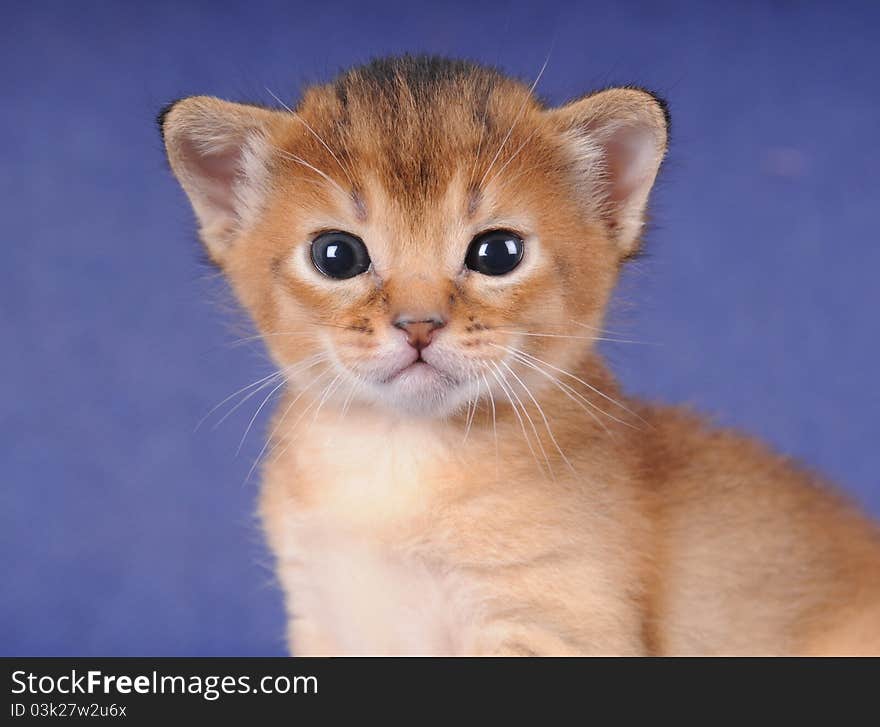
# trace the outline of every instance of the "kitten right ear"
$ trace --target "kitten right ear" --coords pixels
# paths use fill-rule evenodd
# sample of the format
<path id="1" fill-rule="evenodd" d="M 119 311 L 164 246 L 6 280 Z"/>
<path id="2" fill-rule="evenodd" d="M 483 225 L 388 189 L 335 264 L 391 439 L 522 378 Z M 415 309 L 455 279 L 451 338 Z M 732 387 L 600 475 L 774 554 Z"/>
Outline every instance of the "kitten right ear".
<path id="1" fill-rule="evenodd" d="M 200 235 L 212 258 L 220 262 L 229 245 L 242 230 L 254 220 L 268 192 L 268 165 L 272 150 L 272 131 L 286 121 L 282 113 L 253 106 L 227 102 L 211 97 L 197 96 L 183 99 L 167 106 L 160 115 L 158 121 L 171 168 L 189 198 L 199 223 Z"/>
<path id="2" fill-rule="evenodd" d="M 595 93 L 549 112 L 564 131 L 587 199 L 591 200 L 604 220 L 622 257 L 630 256 L 638 249 L 648 198 L 668 145 L 669 116 L 665 103 L 655 95 L 636 87 L 620 87 Z"/>

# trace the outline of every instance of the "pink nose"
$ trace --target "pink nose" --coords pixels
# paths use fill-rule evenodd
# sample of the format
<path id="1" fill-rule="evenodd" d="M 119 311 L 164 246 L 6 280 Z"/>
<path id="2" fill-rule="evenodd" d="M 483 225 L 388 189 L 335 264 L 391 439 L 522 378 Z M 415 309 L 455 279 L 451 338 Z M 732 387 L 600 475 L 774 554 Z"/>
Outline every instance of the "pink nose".
<path id="1" fill-rule="evenodd" d="M 435 331 L 445 325 L 445 321 L 436 317 L 418 320 L 400 317 L 393 324 L 395 327 L 405 331 L 408 343 L 419 351 L 428 346 L 431 342 Z"/>

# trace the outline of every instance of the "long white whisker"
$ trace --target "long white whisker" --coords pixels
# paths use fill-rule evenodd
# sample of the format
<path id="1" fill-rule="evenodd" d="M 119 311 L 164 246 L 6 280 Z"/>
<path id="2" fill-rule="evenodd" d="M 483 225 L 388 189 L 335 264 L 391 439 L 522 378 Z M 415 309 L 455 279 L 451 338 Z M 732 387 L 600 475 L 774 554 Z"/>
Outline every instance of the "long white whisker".
<path id="1" fill-rule="evenodd" d="M 548 420 L 543 409 L 528 387 L 505 360 L 500 362 L 511 374 L 522 387 L 536 407 L 545 425 L 548 435 L 558 452 L 560 456 L 570 469 L 576 474 L 575 469 L 562 450 L 554 436 Z"/>
<path id="2" fill-rule="evenodd" d="M 315 423 L 324 404 L 336 390 L 342 380 L 342 374 L 337 374 L 335 378 L 325 387 L 320 402 L 313 415 L 310 427 Z"/>
<path id="3" fill-rule="evenodd" d="M 310 169 L 336 188 L 343 195 L 347 196 L 347 193 L 336 180 L 332 179 L 329 175 L 298 156 L 278 147 L 275 147 L 276 151 L 284 157 L 296 162 Z"/>
<path id="4" fill-rule="evenodd" d="M 305 120 L 300 114 L 292 109 L 286 104 L 273 92 L 268 88 L 266 88 L 267 92 L 287 111 L 299 120 L 306 128 L 319 142 L 328 152 L 345 174 L 353 188 L 355 185 L 351 175 L 347 167 L 343 165 L 336 155 L 323 139 Z"/>
<path id="5" fill-rule="evenodd" d="M 571 373 L 553 365 L 533 355 L 512 347 L 501 346 L 491 343 L 489 344 L 493 346 L 511 352 L 518 353 L 530 359 L 542 364 L 555 371 L 571 378 L 577 381 L 589 389 L 603 398 L 619 407 L 649 426 L 651 425 L 635 412 L 582 379 Z M 621 423 L 632 426 L 626 422 L 621 421 Z"/>
<path id="6" fill-rule="evenodd" d="M 278 423 L 267 438 L 263 446 L 245 478 L 245 483 L 249 478 L 259 463 L 273 439 L 285 421 L 287 416 L 293 407 L 302 396 L 318 381 L 323 378 L 325 374 L 329 372 L 331 368 L 327 367 L 316 375 L 294 398 L 285 410 L 279 420 Z M 275 444 L 272 451 L 278 446 Z"/>
<path id="7" fill-rule="evenodd" d="M 274 371 L 268 375 L 242 388 L 225 398 L 200 419 L 195 428 L 196 432 L 202 425 L 214 412 L 236 396 L 252 388 L 261 384 L 270 385 L 272 381 L 282 374 L 282 371 Z"/>
<path id="8" fill-rule="evenodd" d="M 543 475 L 543 466 L 540 462 L 529 438 L 526 430 L 525 423 L 516 405 L 507 388 L 497 373 L 493 368 L 489 368 L 488 370 L 498 383 L 500 388 L 507 398 L 518 421 L 524 438 L 535 462 Z M 493 362 L 489 362 L 493 367 L 497 368 Z"/>
<path id="9" fill-rule="evenodd" d="M 606 335 L 625 337 L 628 335 L 626 334 L 608 329 L 595 327 L 578 321 L 574 319 L 569 319 L 574 325 Z"/>
<path id="10" fill-rule="evenodd" d="M 635 340 L 596 336 L 584 336 L 563 334 L 543 333 L 495 329 L 500 333 L 533 337 L 542 337 L 581 340 L 594 341 L 601 341 L 619 343 L 645 345 L 659 345 L 652 342 L 639 341 Z"/>
<path id="11" fill-rule="evenodd" d="M 497 188 L 498 193 L 502 191 L 513 184 L 522 177 L 527 175 L 534 175 L 538 170 L 551 168 L 548 162 L 540 162 L 521 170 L 510 176 L 505 177 Z M 493 177 L 494 179 L 498 177 Z"/>
<path id="12" fill-rule="evenodd" d="M 499 450 L 497 433 L 496 410 L 496 406 L 493 393 L 489 384 L 488 380 L 485 375 L 485 371 L 481 371 L 480 373 L 486 386 L 486 388 L 490 398 L 494 445 L 495 453 L 495 464 L 496 482 L 499 478 Z"/>
<path id="13" fill-rule="evenodd" d="M 476 412 L 480 393 L 479 380 L 475 380 L 477 385 L 477 390 L 473 397 L 473 408 L 471 409 L 470 402 L 470 398 L 468 402 L 468 414 L 465 432 L 462 444 L 466 443 L 469 435 Z"/>
<path id="14" fill-rule="evenodd" d="M 505 169 L 509 166 L 525 147 L 534 137 L 537 133 L 537 129 L 532 131 L 502 166 L 495 172 L 487 184 L 490 184 L 502 174 Z"/>
<path id="15" fill-rule="evenodd" d="M 325 359 L 324 354 L 317 354 L 277 372 L 279 376 L 285 377 L 283 382 L 291 375 L 307 370 Z M 251 398 L 262 390 L 274 383 L 274 379 L 254 390 L 246 396 L 226 413 L 211 429 L 216 429 L 239 408 Z"/>
<path id="16" fill-rule="evenodd" d="M 305 336 L 316 336 L 315 331 L 306 329 L 298 331 L 283 331 L 268 333 L 261 333 L 250 336 L 234 339 L 228 343 L 232 346 L 258 340 L 263 340 L 267 338 L 274 337 Z M 351 330 L 351 327 L 339 324 L 312 322 L 313 326 L 336 328 L 344 330 Z"/>
<path id="17" fill-rule="evenodd" d="M 218 428 L 236 411 L 248 401 L 263 390 L 274 383 L 275 379 L 267 382 L 245 396 L 231 408 L 212 426 L 212 430 L 216 430 Z M 282 372 L 278 373 L 283 376 Z"/>
<path id="18" fill-rule="evenodd" d="M 497 363 L 492 362 L 501 376 L 509 387 L 510 393 L 522 409 L 522 413 L 528 421 L 533 432 L 538 446 L 545 461 L 551 477 L 555 480 L 555 476 L 550 461 L 533 420 L 522 401 L 514 389 L 509 383 Z"/>
<path id="19" fill-rule="evenodd" d="M 555 473 L 536 426 L 526 407 L 515 390 L 512 384 L 507 382 L 510 387 L 511 392 L 516 399 L 523 411 L 523 413 L 528 420 L 536 439 L 540 450 L 549 470 L 551 477 L 555 480 Z M 504 361 L 500 361 L 503 366 L 513 373 L 509 366 Z M 531 396 L 524 384 L 519 379 L 519 383 L 526 389 L 527 393 Z M 506 375 L 504 377 L 506 382 Z"/>
<path id="20" fill-rule="evenodd" d="M 639 428 L 628 422 L 614 415 L 600 407 L 576 389 L 554 377 L 554 379 L 564 390 L 568 390 L 578 399 L 605 416 L 614 421 L 630 428 L 638 430 Z M 540 371 L 549 376 L 541 367 L 533 361 L 523 356 L 523 354 L 514 350 L 510 353 L 515 356 L 519 361 L 525 364 L 530 364 Z M 603 426 L 610 435 L 610 430 Z M 596 387 L 588 387 L 593 391 Z M 560 373 L 568 373 L 560 370 Z M 544 364 L 549 366 L 551 364 Z"/>
<path id="21" fill-rule="evenodd" d="M 228 344 L 231 347 L 259 340 L 261 341 L 267 338 L 274 337 L 303 336 L 314 336 L 316 332 L 310 331 L 295 331 L 293 332 L 263 333 L 231 340 Z"/>
<path id="22" fill-rule="evenodd" d="M 278 385 L 274 387 L 261 403 L 251 418 L 241 438 L 236 451 L 236 457 L 240 453 L 248 433 L 251 429 L 259 414 L 273 395 L 274 393 L 287 384 L 287 379 L 285 377 Z"/>
<path id="23" fill-rule="evenodd" d="M 505 146 L 525 110 L 533 92 L 541 78 L 549 61 L 550 55 L 549 52 L 537 76 L 531 86 L 513 121 L 511 126 L 495 154 L 477 186 L 482 187 L 487 177 Z"/>
<path id="24" fill-rule="evenodd" d="M 613 433 L 598 416 L 584 405 L 584 403 L 596 409 L 607 416 L 611 416 L 588 399 L 572 387 L 545 371 L 535 364 L 521 357 L 517 354 L 513 354 L 517 361 L 533 369 L 547 378 L 555 385 L 570 399 L 579 406 L 612 437 Z"/>
<path id="25" fill-rule="evenodd" d="M 290 428 L 291 433 L 295 431 L 299 424 L 311 410 L 319 400 L 320 395 L 313 398 L 301 412 Z M 275 454 L 280 446 L 281 440 L 273 447 L 268 454 L 268 456 L 274 455 L 276 460 L 276 461 L 282 457 L 293 443 L 293 438 L 291 437 L 284 448 L 279 453 Z M 321 391 L 326 392 L 326 388 Z"/>
<path id="26" fill-rule="evenodd" d="M 480 135 L 477 148 L 471 168 L 468 181 L 468 190 L 471 187 L 479 159 L 482 148 L 483 141 L 485 137 L 486 121 L 488 114 L 491 96 L 491 90 L 487 94 L 480 129 Z"/>
<path id="27" fill-rule="evenodd" d="M 363 382 L 362 376 L 356 376 L 352 382 L 350 389 L 341 407 L 338 421 L 341 422 L 345 417 L 356 393 L 360 388 Z"/>

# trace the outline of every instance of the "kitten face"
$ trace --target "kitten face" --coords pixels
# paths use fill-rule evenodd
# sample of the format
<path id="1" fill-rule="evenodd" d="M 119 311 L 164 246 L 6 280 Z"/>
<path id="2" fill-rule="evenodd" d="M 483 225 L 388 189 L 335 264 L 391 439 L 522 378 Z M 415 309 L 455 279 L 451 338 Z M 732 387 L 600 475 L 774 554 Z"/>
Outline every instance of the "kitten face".
<path id="1" fill-rule="evenodd" d="M 585 350 L 591 329 L 598 328 L 620 261 L 635 248 L 646 198 L 665 147 L 665 118 L 655 99 L 640 91 L 612 90 L 558 109 L 544 109 L 521 84 L 471 65 L 418 59 L 397 59 L 350 72 L 331 85 L 310 90 L 294 113 L 234 105 L 203 98 L 181 101 L 166 114 L 163 126 L 170 159 L 200 218 L 203 239 L 256 321 L 276 361 L 300 387 L 321 387 L 326 397 L 353 399 L 409 414 L 448 416 L 479 395 L 509 396 L 517 376 L 534 391 L 553 382 L 530 365 L 536 359 L 565 369 Z"/>
<path id="2" fill-rule="evenodd" d="M 451 412 L 496 379 L 492 363 L 510 356 L 502 347 L 522 345 L 516 332 L 542 329 L 565 322 L 548 320 L 548 314 L 558 318 L 564 310 L 565 290 L 557 263 L 544 242 L 546 228 L 536 205 L 505 203 L 500 197 L 494 206 L 469 212 L 464 157 L 435 201 L 412 209 L 400 208 L 383 182 L 373 179 L 363 185 L 361 205 L 366 212 L 360 219 L 353 204 L 344 200 L 330 213 L 326 205 L 304 210 L 281 226 L 302 230 L 288 248 L 278 250 L 274 296 L 279 304 L 273 328 L 293 331 L 318 326 L 311 337 L 316 353 L 327 355 L 345 382 L 358 386 L 355 396 L 415 413 L 435 414 Z M 371 263 L 364 273 L 340 280 L 320 272 L 313 261 L 312 246 L 323 230 L 345 230 L 364 242 Z M 492 246 L 521 243 L 522 257 L 513 269 L 503 275 L 488 275 L 468 268 L 465 260 L 473 241 L 488 230 L 506 231 Z M 298 358 L 293 345 L 279 345 L 274 349 L 283 364 Z"/>

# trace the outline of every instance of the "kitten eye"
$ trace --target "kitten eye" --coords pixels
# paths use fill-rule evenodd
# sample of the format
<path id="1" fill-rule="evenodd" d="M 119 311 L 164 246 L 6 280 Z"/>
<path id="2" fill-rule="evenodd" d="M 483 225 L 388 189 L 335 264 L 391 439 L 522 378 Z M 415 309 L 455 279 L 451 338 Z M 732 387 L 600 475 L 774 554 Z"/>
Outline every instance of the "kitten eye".
<path id="1" fill-rule="evenodd" d="M 494 230 L 480 234 L 474 238 L 470 245 L 464 262 L 470 269 L 485 275 L 497 276 L 507 274 L 519 265 L 523 256 L 524 243 L 522 239 L 512 232 L 505 230 Z"/>
<path id="2" fill-rule="evenodd" d="M 364 273 L 369 269 L 371 261 L 365 244 L 357 237 L 349 233 L 338 231 L 319 234 L 313 241 L 311 247 L 311 256 L 313 263 L 319 272 L 331 278 L 338 279 L 348 279 Z"/>

